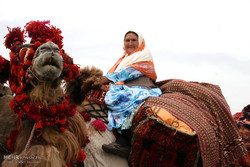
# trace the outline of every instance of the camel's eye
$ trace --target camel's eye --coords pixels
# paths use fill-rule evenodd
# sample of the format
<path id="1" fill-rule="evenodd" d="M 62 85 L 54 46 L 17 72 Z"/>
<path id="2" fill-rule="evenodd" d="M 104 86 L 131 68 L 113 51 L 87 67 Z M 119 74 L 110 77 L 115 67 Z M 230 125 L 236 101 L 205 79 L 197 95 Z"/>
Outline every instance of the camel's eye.
<path id="1" fill-rule="evenodd" d="M 47 47 L 41 47 L 40 50 L 40 52 L 45 52 L 51 50 Z"/>
<path id="2" fill-rule="evenodd" d="M 53 52 L 58 52 L 59 53 L 60 52 L 59 48 L 56 47 L 51 49 L 53 49 Z"/>

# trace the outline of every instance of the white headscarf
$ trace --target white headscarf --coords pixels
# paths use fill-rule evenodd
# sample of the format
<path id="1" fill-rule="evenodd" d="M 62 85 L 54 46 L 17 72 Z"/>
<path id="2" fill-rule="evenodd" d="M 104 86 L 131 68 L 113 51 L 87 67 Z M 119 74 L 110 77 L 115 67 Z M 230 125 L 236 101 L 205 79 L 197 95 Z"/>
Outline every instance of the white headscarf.
<path id="1" fill-rule="evenodd" d="M 145 43 L 145 47 L 140 51 L 138 51 L 129 55 L 125 52 L 126 54 L 124 58 L 117 67 L 115 71 L 117 71 L 121 69 L 122 68 L 126 67 L 127 65 L 142 61 L 152 61 L 153 63 L 153 59 L 150 51 L 146 45 Z M 139 48 L 142 43 L 144 40 L 144 44 L 145 42 L 143 36 L 141 34 L 134 31 L 127 31 L 129 32 L 133 32 L 138 35 L 138 46 Z"/>

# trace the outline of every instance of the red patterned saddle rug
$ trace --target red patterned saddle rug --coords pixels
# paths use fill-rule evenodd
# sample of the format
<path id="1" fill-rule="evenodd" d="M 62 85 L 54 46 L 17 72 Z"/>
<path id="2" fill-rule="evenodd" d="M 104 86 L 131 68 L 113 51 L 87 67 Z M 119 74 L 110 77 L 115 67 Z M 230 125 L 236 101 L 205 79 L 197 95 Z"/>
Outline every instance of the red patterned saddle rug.
<path id="1" fill-rule="evenodd" d="M 134 167 L 140 166 L 141 167 L 176 167 L 180 166 L 184 167 L 197 166 L 199 162 L 201 167 L 201 161 L 199 161 L 200 155 L 198 140 L 196 133 L 190 134 L 184 133 L 168 125 L 153 115 L 148 114 L 152 112 L 150 107 L 145 107 L 141 108 L 137 115 L 135 116 L 132 128 L 133 133 L 132 142 L 132 151 L 130 155 L 129 162 L 129 166 Z"/>

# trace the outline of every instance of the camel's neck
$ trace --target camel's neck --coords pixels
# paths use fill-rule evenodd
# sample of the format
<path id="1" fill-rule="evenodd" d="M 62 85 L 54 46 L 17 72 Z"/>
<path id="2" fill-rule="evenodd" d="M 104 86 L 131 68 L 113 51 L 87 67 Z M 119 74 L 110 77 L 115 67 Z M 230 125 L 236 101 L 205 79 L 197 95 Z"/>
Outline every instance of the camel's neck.
<path id="1" fill-rule="evenodd" d="M 39 102 L 43 103 L 43 105 L 47 106 L 51 104 L 54 104 L 61 100 L 61 98 L 63 95 L 63 91 L 59 83 L 56 87 L 50 82 L 43 82 L 33 88 L 29 94 L 29 95 L 31 102 L 36 103 L 34 102 Z"/>

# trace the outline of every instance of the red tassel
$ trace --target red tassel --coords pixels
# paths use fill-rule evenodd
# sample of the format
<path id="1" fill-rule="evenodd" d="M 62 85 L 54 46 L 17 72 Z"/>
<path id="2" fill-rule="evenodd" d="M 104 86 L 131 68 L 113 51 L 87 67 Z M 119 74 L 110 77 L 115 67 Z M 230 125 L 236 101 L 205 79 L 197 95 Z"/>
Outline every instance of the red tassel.
<path id="1" fill-rule="evenodd" d="M 36 127 L 35 127 L 37 132 L 41 132 L 35 137 L 39 138 L 42 134 L 42 130 L 41 129 L 43 128 L 42 123 L 42 121 L 38 121 L 40 122 L 37 122 Z"/>
<path id="2" fill-rule="evenodd" d="M 37 49 L 42 43 L 39 41 L 35 41 L 34 44 L 34 45 Z"/>
<path id="3" fill-rule="evenodd" d="M 103 131 L 105 131 L 107 127 L 102 120 L 103 119 L 98 118 L 98 119 L 92 122 L 92 123 L 90 124 L 94 126 L 96 130 Z"/>
<path id="4" fill-rule="evenodd" d="M 61 35 L 61 30 L 53 26 L 51 28 L 51 34 L 53 34 L 53 36 L 51 36 L 51 40 L 58 45 L 59 48 L 62 48 L 63 46 L 63 41 L 62 43 L 63 37 Z"/>
<path id="5" fill-rule="evenodd" d="M 23 76 L 21 77 L 25 76 L 25 71 L 21 70 L 23 71 L 20 71 L 20 76 Z"/>
<path id="6" fill-rule="evenodd" d="M 13 99 L 11 102 L 10 100 L 9 106 L 12 110 L 13 109 L 15 108 L 15 101 Z"/>
<path id="7" fill-rule="evenodd" d="M 18 134 L 18 130 L 16 128 L 15 131 L 14 129 L 8 137 L 7 145 L 9 149 L 13 152 L 14 152 L 14 145 Z"/>
<path id="8" fill-rule="evenodd" d="M 4 37 L 6 38 L 4 43 L 5 43 L 6 48 L 10 49 L 12 51 L 16 51 L 19 45 L 23 44 L 25 41 L 25 39 L 23 39 L 27 36 L 24 36 L 24 30 L 22 30 L 22 32 L 20 27 L 14 28 L 12 29 L 8 27 L 8 29 L 9 33 Z"/>
<path id="9" fill-rule="evenodd" d="M 83 162 L 85 160 L 86 156 L 84 151 L 82 150 L 80 150 L 77 158 L 77 162 Z"/>
<path id="10" fill-rule="evenodd" d="M 91 120 L 91 116 L 89 114 L 85 113 L 80 113 L 83 117 L 85 121 L 90 121 Z"/>
<path id="11" fill-rule="evenodd" d="M 73 59 L 69 56 L 66 54 L 65 54 L 63 49 L 61 49 L 60 52 L 63 58 L 64 65 L 63 70 L 63 72 L 64 80 L 67 81 L 67 82 L 72 80 L 79 75 L 79 71 L 80 67 L 77 65 L 73 63 Z"/>
<path id="12" fill-rule="evenodd" d="M 22 118 L 24 114 L 24 110 L 20 110 L 17 114 L 19 118 Z"/>

